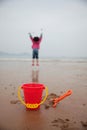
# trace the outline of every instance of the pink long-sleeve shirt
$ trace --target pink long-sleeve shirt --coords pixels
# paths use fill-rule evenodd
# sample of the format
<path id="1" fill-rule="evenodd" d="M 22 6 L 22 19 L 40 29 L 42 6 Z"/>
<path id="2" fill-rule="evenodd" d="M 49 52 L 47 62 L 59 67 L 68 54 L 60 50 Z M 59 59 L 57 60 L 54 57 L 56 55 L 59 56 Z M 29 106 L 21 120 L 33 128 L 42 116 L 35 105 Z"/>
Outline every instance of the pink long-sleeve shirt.
<path id="1" fill-rule="evenodd" d="M 40 41 L 35 42 L 30 34 L 30 38 L 32 42 L 32 49 L 36 49 L 34 48 L 39 49 L 40 49 L 40 45 L 42 38 L 42 33 L 39 40 Z"/>

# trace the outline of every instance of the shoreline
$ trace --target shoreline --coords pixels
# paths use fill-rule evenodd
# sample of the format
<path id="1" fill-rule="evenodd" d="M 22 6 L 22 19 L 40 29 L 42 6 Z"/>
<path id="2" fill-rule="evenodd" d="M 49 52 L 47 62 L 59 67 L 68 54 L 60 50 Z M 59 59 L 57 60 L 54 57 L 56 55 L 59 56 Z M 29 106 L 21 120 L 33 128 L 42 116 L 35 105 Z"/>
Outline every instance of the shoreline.
<path id="1" fill-rule="evenodd" d="M 72 63 L 77 62 L 79 62 L 82 63 L 80 62 L 87 63 L 87 58 L 40 58 L 39 61 L 42 62 L 74 62 Z M 31 62 L 33 60 L 30 58 L 0 58 L 0 61 L 24 61 Z"/>

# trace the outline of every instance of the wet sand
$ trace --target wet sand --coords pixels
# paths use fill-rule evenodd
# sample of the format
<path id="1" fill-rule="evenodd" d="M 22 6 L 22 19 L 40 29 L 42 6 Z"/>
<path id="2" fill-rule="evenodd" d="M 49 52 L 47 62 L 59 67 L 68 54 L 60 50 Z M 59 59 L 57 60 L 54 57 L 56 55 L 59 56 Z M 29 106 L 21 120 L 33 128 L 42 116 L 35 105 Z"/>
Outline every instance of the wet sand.
<path id="1" fill-rule="evenodd" d="M 27 60 L 23 61 L 9 60 L 0 60 L 0 130 L 87 130 L 87 62 L 85 61 L 54 61 L 50 60 L 46 61 L 40 61 L 40 65 L 37 69 L 31 66 L 31 61 Z M 64 99 L 57 104 L 56 108 L 53 108 L 52 105 L 49 105 L 49 98 L 47 99 L 45 103 L 41 105 L 39 110 L 35 111 L 27 111 L 24 105 L 22 105 L 18 99 L 17 93 L 18 89 L 18 87 L 25 83 L 29 83 L 31 82 L 35 82 L 42 83 L 48 87 L 49 93 L 49 95 L 52 99 L 52 94 L 59 96 L 63 94 L 68 90 L 70 89 L 74 92 L 70 96 Z M 44 98 L 45 93 L 44 91 L 43 96 Z M 21 93 L 22 95 L 23 97 L 23 93 Z"/>

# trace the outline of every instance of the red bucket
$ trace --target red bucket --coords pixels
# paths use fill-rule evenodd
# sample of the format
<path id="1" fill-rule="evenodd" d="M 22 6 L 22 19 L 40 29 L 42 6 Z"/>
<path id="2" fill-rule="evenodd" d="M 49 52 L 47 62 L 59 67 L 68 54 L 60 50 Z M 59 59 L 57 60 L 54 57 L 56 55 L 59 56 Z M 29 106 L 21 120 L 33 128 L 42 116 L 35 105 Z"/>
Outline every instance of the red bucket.
<path id="1" fill-rule="evenodd" d="M 34 83 L 30 83 L 28 84 L 23 84 L 21 88 L 22 88 L 24 93 L 24 98 L 25 102 L 24 104 L 22 100 L 22 102 L 25 106 L 26 104 L 27 109 L 34 110 L 35 110 L 40 108 L 40 104 L 44 103 L 42 101 L 42 97 L 43 91 L 45 88 L 46 87 L 42 84 Z M 18 93 L 19 97 L 20 99 L 20 93 Z M 45 100 L 47 96 L 47 91 L 46 93 L 46 95 Z M 38 106 L 35 107 L 36 104 Z M 30 106 L 31 104 L 31 108 Z M 34 106 L 32 106 L 33 104 Z"/>

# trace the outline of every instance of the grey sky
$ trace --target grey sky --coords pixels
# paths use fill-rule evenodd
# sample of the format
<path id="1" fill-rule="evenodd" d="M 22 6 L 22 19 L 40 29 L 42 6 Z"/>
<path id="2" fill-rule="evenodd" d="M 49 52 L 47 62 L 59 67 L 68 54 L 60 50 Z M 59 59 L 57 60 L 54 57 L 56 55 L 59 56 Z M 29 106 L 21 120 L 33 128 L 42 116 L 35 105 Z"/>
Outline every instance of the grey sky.
<path id="1" fill-rule="evenodd" d="M 26 52 L 31 53 L 31 42 L 29 38 L 27 32 L 31 32 L 33 36 L 36 35 L 40 35 L 41 29 L 42 27 L 43 31 L 43 39 L 41 44 L 40 53 L 41 56 L 49 56 L 58 57 L 63 56 L 68 57 L 72 56 L 81 57 L 87 57 L 87 4 L 86 0 L 35 0 L 0 0 L 0 51 L 10 52 L 11 53 L 15 53 Z"/>

